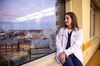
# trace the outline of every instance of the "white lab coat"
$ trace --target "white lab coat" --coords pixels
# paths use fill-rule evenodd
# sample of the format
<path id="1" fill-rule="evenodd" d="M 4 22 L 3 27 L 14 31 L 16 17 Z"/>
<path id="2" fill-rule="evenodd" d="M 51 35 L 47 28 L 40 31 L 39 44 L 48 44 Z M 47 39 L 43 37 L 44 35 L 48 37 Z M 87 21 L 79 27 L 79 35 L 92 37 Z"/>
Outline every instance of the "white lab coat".
<path id="1" fill-rule="evenodd" d="M 56 37 L 56 41 L 57 51 L 56 58 L 59 63 L 58 56 L 59 54 L 64 51 L 68 57 L 70 54 L 74 54 L 82 63 L 83 65 L 83 56 L 82 51 L 80 46 L 81 46 L 83 39 L 83 32 L 81 28 L 80 27 L 78 31 L 77 27 L 72 33 L 71 38 L 71 47 L 70 47 L 67 49 L 65 49 L 67 44 L 68 36 L 68 30 L 70 29 L 66 28 L 61 28 L 58 33 Z"/>

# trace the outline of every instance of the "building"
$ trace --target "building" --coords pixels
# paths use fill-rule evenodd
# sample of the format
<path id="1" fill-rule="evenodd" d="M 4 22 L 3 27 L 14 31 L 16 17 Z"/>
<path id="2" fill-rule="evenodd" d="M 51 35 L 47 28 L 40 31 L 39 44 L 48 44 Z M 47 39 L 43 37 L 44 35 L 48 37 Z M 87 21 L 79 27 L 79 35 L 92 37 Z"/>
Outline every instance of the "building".
<path id="1" fill-rule="evenodd" d="M 4 40 L 0 41 L 0 54 L 3 55 L 11 55 L 12 53 L 17 51 L 18 49 L 18 45 L 17 47 L 18 41 L 19 40 Z"/>
<path id="2" fill-rule="evenodd" d="M 24 51 L 28 52 L 28 51 L 30 47 L 30 41 L 29 41 L 26 39 L 18 39 L 19 42 L 18 45 L 19 50 L 18 48 L 19 51 Z"/>
<path id="3" fill-rule="evenodd" d="M 43 35 L 43 30 L 28 30 L 25 34 L 25 38 L 29 38 L 36 39 L 41 39 Z"/>
<path id="4" fill-rule="evenodd" d="M 1 40 L 0 43 L 0 54 L 3 55 L 11 55 L 12 57 L 13 53 L 17 53 L 21 51 L 28 52 L 29 48 L 29 43 L 27 41 L 26 43 L 24 39 L 17 40 L 13 40 L 7 39 L 9 40 Z"/>

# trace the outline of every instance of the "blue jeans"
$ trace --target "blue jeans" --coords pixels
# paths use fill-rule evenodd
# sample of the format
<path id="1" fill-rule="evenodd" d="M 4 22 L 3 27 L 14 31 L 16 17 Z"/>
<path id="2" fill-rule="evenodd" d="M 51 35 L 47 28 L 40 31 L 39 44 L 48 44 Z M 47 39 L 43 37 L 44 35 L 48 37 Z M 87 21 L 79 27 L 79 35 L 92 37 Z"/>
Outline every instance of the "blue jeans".
<path id="1" fill-rule="evenodd" d="M 80 60 L 73 54 L 69 55 L 68 59 L 67 57 L 65 63 L 61 65 L 66 66 L 83 66 Z"/>

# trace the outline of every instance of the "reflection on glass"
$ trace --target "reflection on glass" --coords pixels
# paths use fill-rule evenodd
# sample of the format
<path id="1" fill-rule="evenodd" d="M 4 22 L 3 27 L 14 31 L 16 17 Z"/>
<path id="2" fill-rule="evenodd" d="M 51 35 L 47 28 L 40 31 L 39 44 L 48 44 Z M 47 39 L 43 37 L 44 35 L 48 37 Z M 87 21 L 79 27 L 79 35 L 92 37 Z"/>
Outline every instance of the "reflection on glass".
<path id="1" fill-rule="evenodd" d="M 31 61 L 49 54 L 55 51 L 55 39 L 56 33 L 55 35 L 56 28 L 56 24 L 55 7 L 55 0 L 22 0 L 0 0 L 0 66 L 15 66 Z"/>

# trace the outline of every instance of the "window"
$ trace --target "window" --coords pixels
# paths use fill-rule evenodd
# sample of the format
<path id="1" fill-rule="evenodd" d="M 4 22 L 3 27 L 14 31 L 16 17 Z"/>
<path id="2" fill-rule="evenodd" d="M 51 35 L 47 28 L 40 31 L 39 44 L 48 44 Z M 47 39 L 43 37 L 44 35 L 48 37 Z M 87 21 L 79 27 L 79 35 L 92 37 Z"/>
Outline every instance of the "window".
<path id="1" fill-rule="evenodd" d="M 7 46 L 7 48 L 11 48 L 11 46 Z"/>
<path id="2" fill-rule="evenodd" d="M 5 46 L 2 47 L 5 48 Z"/>
<path id="3" fill-rule="evenodd" d="M 0 53 L 3 55 L 13 62 L 14 62 L 16 66 L 31 61 L 49 54 L 53 52 L 55 52 L 55 47 L 56 25 L 56 0 L 0 0 L 0 37 L 3 37 L 1 38 L 0 39 L 0 44 L 5 44 L 6 48 L 3 48 L 8 50 L 9 51 L 11 51 L 11 53 L 9 52 L 7 53 L 5 50 L 5 53 Z M 10 45 L 11 46 L 7 46 L 8 42 Z M 14 58 L 13 60 L 9 58 Z M 9 55 L 7 57 L 6 53 L 7 54 Z M 62 7 L 60 5 L 58 6 Z M 60 2 L 58 3 L 60 4 Z M 17 62 L 19 63 L 16 63 Z"/>
<path id="4" fill-rule="evenodd" d="M 16 46 L 13 46 L 13 48 L 16 48 Z"/>
<path id="5" fill-rule="evenodd" d="M 7 49 L 7 51 L 11 51 L 11 49 Z"/>

